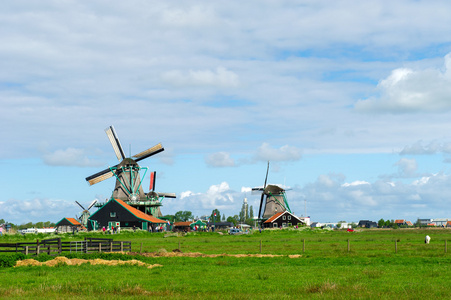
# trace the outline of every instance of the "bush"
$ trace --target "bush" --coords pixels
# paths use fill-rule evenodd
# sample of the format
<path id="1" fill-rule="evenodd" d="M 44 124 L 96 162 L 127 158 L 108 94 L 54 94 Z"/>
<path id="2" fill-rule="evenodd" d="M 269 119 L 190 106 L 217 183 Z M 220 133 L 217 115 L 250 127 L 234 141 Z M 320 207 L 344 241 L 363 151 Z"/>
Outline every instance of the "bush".
<path id="1" fill-rule="evenodd" d="M 4 268 L 11 267 L 15 266 L 16 262 L 16 261 L 25 259 L 26 257 L 27 256 L 21 253 L 16 253 L 18 254 L 10 255 L 0 256 L 0 268 Z"/>

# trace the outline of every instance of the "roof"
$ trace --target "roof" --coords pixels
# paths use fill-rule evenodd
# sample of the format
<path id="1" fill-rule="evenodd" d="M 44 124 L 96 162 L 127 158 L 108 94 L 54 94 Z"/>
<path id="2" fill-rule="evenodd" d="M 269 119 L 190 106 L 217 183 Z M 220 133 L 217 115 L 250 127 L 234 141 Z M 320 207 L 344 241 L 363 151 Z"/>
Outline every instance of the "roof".
<path id="1" fill-rule="evenodd" d="M 118 203 L 127 210 L 135 216 L 140 219 L 153 223 L 167 223 L 167 221 L 162 220 L 147 214 L 139 210 L 134 208 L 123 201 L 119 199 L 115 199 L 113 198 L 111 199 L 115 201 Z"/>
<path id="2" fill-rule="evenodd" d="M 56 226 L 65 220 L 72 225 L 77 226 L 82 226 L 82 225 L 77 219 L 73 218 L 64 218 L 61 220 L 57 223 L 56 222 Z"/>
<path id="3" fill-rule="evenodd" d="M 291 213 L 287 211 L 282 211 L 284 212 L 280 212 L 274 215 L 264 222 L 265 223 L 271 223 L 273 222 L 281 216 L 285 214 L 288 214 L 297 219 L 298 219 L 299 222 L 301 222 L 305 223 L 297 217 Z"/>
<path id="4" fill-rule="evenodd" d="M 189 225 L 193 222 L 187 221 L 189 222 L 176 222 L 172 225 L 176 226 L 185 227 L 191 226 Z"/>
<path id="5" fill-rule="evenodd" d="M 406 221 L 406 224 L 409 226 L 413 226 L 413 223 L 410 221 Z"/>
<path id="6" fill-rule="evenodd" d="M 397 224 L 404 224 L 405 222 L 406 221 L 402 219 L 398 219 L 397 221 L 396 219 L 394 223 Z"/>

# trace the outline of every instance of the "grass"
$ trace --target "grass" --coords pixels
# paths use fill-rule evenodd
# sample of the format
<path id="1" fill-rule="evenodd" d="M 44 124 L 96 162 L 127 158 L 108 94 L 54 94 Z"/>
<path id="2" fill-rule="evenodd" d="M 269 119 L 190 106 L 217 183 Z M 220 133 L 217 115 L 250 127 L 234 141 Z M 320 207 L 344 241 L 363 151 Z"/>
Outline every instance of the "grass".
<path id="1" fill-rule="evenodd" d="M 448 298 L 451 291 L 448 280 L 451 276 L 451 255 L 444 252 L 444 241 L 451 236 L 449 230 L 368 230 L 352 233 L 337 231 L 278 231 L 265 231 L 247 236 L 221 236 L 216 233 L 200 233 L 179 237 L 164 237 L 163 233 L 124 232 L 117 236 L 111 236 L 116 240 L 132 240 L 134 251 L 139 252 L 143 242 L 143 251 L 152 252 L 165 248 L 168 252 L 178 248 L 179 241 L 182 252 L 222 253 L 237 254 L 260 252 L 260 240 L 263 246 L 262 253 L 284 255 L 280 257 L 239 257 L 221 256 L 216 258 L 202 257 L 147 257 L 138 255 L 133 257 L 150 264 L 162 264 L 161 268 L 148 269 L 137 266 L 92 266 L 87 264 L 76 266 L 0 268 L 0 299 L 45 299 L 90 297 L 96 299 L 141 299 L 145 298 L 160 299 L 188 299 L 205 297 L 211 299 L 297 299 L 301 297 L 312 299 L 389 299 L 398 298 L 417 299 Z M 432 237 L 431 245 L 425 245 L 423 240 L 426 233 Z M 289 258 L 288 254 L 302 254 L 301 258 Z M 347 251 L 347 240 L 350 239 L 351 251 Z M 302 253 L 303 240 L 307 249 Z M 116 254 L 111 257 L 116 259 L 122 255 Z M 395 253 L 395 240 L 399 250 Z"/>

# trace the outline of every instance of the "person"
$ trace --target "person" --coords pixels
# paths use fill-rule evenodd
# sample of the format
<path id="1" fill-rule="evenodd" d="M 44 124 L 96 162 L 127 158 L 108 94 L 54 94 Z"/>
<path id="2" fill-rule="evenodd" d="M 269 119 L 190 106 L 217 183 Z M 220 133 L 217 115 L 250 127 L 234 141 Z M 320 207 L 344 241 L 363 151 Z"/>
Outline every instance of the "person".
<path id="1" fill-rule="evenodd" d="M 3 234 L 3 228 L 4 227 L 0 226 L 0 236 L 4 235 Z"/>
<path id="2" fill-rule="evenodd" d="M 133 231 L 136 232 L 136 227 L 137 226 L 133 225 Z"/>
<path id="3" fill-rule="evenodd" d="M 120 226 L 117 226 L 117 232 L 119 235 L 120 231 Z"/>
<path id="4" fill-rule="evenodd" d="M 103 233 L 105 233 L 106 229 L 104 225 L 102 229 Z"/>

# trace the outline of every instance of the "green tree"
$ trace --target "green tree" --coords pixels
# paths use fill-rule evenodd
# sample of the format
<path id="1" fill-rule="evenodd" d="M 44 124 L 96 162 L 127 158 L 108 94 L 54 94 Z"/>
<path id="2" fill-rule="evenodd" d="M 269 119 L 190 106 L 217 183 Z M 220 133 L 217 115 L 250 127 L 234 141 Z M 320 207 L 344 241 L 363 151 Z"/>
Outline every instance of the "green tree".
<path id="1" fill-rule="evenodd" d="M 252 219 L 254 218 L 254 214 L 252 204 L 249 209 L 249 218 Z"/>
<path id="2" fill-rule="evenodd" d="M 225 221 L 226 219 L 225 215 L 226 214 L 222 215 L 222 221 Z"/>
<path id="3" fill-rule="evenodd" d="M 381 218 L 378 222 L 378 226 L 379 228 L 383 228 L 385 226 L 385 222 L 384 219 Z"/>
<path id="4" fill-rule="evenodd" d="M 219 210 L 218 209 L 214 209 L 211 214 L 210 219 L 211 222 L 219 222 L 221 219 L 221 215 Z M 215 215 L 216 212 L 216 217 Z"/>
<path id="5" fill-rule="evenodd" d="M 174 217 L 176 222 L 179 221 L 185 222 L 193 219 L 193 215 L 191 211 L 179 211 L 175 213 Z"/>
<path id="6" fill-rule="evenodd" d="M 231 222 L 235 225 L 233 226 L 236 226 L 238 222 L 237 221 L 236 219 L 231 216 L 230 215 L 227 219 L 227 222 Z"/>
<path id="7" fill-rule="evenodd" d="M 2 224 L 6 223 L 4 219 L 0 219 L 0 224 Z"/>

